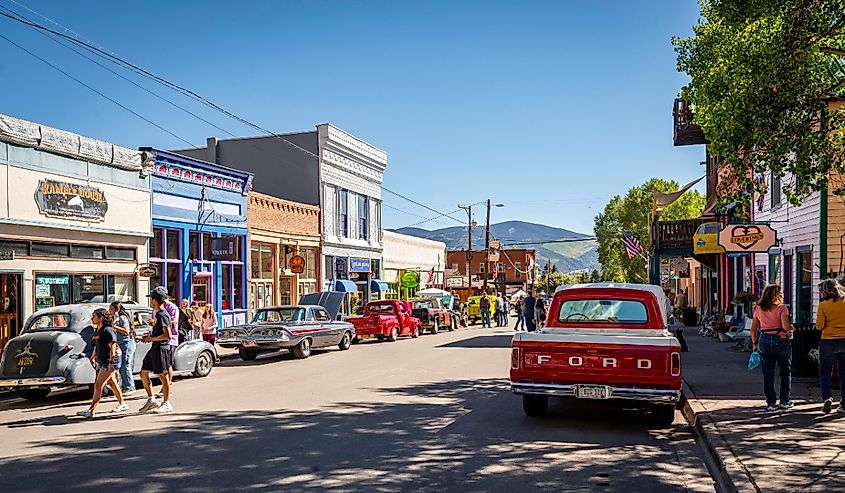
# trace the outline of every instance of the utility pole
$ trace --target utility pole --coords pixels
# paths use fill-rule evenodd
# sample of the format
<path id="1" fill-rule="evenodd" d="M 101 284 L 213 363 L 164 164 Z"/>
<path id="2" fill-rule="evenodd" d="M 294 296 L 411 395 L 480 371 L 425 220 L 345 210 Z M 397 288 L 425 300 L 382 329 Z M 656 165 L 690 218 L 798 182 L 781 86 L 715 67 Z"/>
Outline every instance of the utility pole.
<path id="1" fill-rule="evenodd" d="M 483 290 L 486 294 L 487 290 L 488 275 L 490 267 L 489 255 L 490 251 L 490 227 L 491 205 L 491 200 L 487 198 L 486 205 L 486 221 L 485 244 L 485 269 L 483 281 Z"/>
<path id="2" fill-rule="evenodd" d="M 473 256 L 472 251 L 472 205 L 459 204 L 458 207 L 466 211 L 468 216 L 467 226 L 468 244 L 468 248 L 466 254 L 466 268 L 468 284 L 467 285 L 467 300 L 471 294 L 471 279 L 472 281 L 471 269 Z"/>
<path id="3" fill-rule="evenodd" d="M 550 259 L 551 258 L 547 259 L 546 278 L 546 293 L 547 297 L 549 296 L 550 292 L 550 282 L 551 264 Z"/>

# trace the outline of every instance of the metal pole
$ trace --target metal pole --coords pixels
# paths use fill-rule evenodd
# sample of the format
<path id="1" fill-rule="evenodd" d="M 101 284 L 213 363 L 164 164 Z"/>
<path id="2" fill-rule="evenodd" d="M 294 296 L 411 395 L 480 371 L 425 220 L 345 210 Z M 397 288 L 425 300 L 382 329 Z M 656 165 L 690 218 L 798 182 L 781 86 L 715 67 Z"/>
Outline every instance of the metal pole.
<path id="1" fill-rule="evenodd" d="M 467 289 L 467 302 L 471 294 L 471 283 L 472 275 L 471 277 L 472 257 L 472 207 L 470 204 L 467 208 L 468 220 L 467 228 L 468 238 L 467 263 L 467 276 L 468 280 Z"/>
<path id="2" fill-rule="evenodd" d="M 546 280 L 546 293 L 547 297 L 549 296 L 550 292 L 550 282 L 551 264 L 550 259 L 551 258 L 547 259 Z"/>
<path id="3" fill-rule="evenodd" d="M 489 255 L 490 245 L 489 247 L 490 237 L 490 226 L 491 204 L 491 199 L 487 199 L 486 204 L 487 208 L 486 221 L 485 244 L 485 271 L 483 281 L 483 290 L 486 294 L 487 290 L 487 283 L 488 275 L 490 267 Z"/>

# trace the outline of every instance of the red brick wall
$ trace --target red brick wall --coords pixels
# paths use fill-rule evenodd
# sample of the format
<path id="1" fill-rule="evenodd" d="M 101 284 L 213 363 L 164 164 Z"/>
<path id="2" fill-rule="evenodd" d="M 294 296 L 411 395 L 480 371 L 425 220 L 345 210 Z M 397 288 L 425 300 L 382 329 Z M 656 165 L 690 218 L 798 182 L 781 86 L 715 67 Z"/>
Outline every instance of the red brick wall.
<path id="1" fill-rule="evenodd" d="M 513 264 L 520 263 L 520 270 L 524 272 L 528 270 L 528 266 L 535 260 L 535 250 L 531 249 L 509 249 L 500 251 L 500 258 L 498 262 L 504 265 L 506 282 L 511 283 L 522 282 L 526 282 L 527 278 L 527 274 L 520 274 L 519 278 L 516 277 L 516 271 Z M 446 269 L 457 268 L 459 273 L 466 276 L 466 251 L 448 251 L 447 256 Z M 485 263 L 485 251 L 472 251 L 471 270 L 473 276 L 478 275 L 480 264 Z M 496 263 L 490 263 L 490 269 L 494 269 Z"/>
<path id="2" fill-rule="evenodd" d="M 251 191 L 248 198 L 247 219 L 249 228 L 254 228 L 283 234 L 320 236 L 319 213 L 319 207 L 294 202 Z"/>

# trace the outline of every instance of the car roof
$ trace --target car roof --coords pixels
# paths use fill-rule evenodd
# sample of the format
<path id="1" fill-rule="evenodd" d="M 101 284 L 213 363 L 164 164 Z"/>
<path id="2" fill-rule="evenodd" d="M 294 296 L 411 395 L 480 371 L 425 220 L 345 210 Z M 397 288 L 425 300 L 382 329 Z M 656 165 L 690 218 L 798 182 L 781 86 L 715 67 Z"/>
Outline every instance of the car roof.
<path id="1" fill-rule="evenodd" d="M 281 305 L 279 306 L 273 306 L 261 308 L 258 311 L 286 309 L 309 308 L 312 309 L 321 309 L 325 310 L 325 308 L 319 305 Z"/>
<path id="2" fill-rule="evenodd" d="M 74 304 L 60 305 L 48 308 L 45 308 L 34 312 L 32 316 L 59 313 L 69 313 L 75 315 L 81 313 L 90 313 L 99 308 L 108 309 L 111 303 L 81 303 L 79 304 Z M 122 305 L 127 309 L 136 310 L 151 310 L 150 308 L 142 305 L 131 303 L 127 303 Z"/>

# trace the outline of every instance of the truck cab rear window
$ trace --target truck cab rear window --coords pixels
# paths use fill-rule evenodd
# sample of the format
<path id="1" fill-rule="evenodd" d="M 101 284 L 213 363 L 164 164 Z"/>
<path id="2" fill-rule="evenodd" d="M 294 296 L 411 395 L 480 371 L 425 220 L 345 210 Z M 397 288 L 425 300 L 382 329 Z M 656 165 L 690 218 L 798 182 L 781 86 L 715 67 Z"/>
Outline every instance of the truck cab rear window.
<path id="1" fill-rule="evenodd" d="M 601 323 L 624 324 L 642 324 L 648 321 L 647 311 L 645 305 L 639 301 L 604 299 L 590 299 L 588 300 L 566 300 L 561 305 L 558 320 L 565 323 Z"/>

